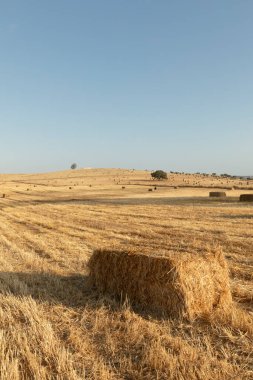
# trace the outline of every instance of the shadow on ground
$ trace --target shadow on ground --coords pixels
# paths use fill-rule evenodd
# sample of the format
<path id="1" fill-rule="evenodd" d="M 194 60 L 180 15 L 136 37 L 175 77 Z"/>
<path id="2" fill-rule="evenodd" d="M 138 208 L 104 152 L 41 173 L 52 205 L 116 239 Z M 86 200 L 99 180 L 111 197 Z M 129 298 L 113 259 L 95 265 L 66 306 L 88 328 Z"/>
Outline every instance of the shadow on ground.
<path id="1" fill-rule="evenodd" d="M 34 272 L 30 273 L 16 272 L 0 272 L 0 293 L 9 293 L 18 296 L 30 296 L 35 299 L 52 303 L 58 303 L 63 304 L 68 307 L 79 307 L 83 306 L 88 302 L 96 301 L 99 297 L 99 295 L 94 288 L 93 288 L 87 275 L 76 275 L 64 276 L 48 273 L 40 273 Z"/>

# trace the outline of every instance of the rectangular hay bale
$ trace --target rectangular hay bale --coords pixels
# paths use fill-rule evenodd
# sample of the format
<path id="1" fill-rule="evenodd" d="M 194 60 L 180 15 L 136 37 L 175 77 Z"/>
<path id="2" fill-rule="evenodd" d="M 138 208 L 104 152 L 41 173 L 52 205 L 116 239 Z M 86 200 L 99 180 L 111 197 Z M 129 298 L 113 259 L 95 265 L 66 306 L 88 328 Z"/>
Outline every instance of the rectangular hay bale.
<path id="1" fill-rule="evenodd" d="M 183 317 L 193 319 L 206 316 L 215 311 L 227 312 L 231 308 L 232 302 L 227 264 L 221 252 L 202 255 L 185 253 L 181 254 L 174 254 L 168 253 L 165 257 L 139 253 L 134 250 L 127 251 L 98 249 L 93 252 L 88 264 L 92 284 L 101 291 L 115 296 L 126 297 L 132 302 L 147 310 L 176 318 Z"/>
<path id="2" fill-rule="evenodd" d="M 219 192 L 215 191 L 217 192 L 209 192 L 209 197 L 226 197 L 226 192 Z"/>
<path id="3" fill-rule="evenodd" d="M 253 202 L 253 194 L 241 194 L 239 200 L 242 202 Z"/>

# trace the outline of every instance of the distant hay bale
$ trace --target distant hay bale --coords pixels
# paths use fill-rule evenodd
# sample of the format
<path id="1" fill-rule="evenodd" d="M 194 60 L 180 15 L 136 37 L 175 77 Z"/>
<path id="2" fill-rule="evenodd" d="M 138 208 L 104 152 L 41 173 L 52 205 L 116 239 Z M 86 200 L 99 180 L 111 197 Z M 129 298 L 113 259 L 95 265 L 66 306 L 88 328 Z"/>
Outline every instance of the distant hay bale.
<path id="1" fill-rule="evenodd" d="M 253 202 L 253 194 L 241 194 L 239 199 L 240 199 L 241 202 Z"/>
<path id="2" fill-rule="evenodd" d="M 72 188 L 73 187 L 69 187 L 70 191 Z"/>
<path id="3" fill-rule="evenodd" d="M 149 188 L 148 191 L 151 192 L 154 190 L 151 188 Z"/>
<path id="4" fill-rule="evenodd" d="M 122 189 L 125 189 L 125 186 L 122 186 Z"/>
<path id="5" fill-rule="evenodd" d="M 148 311 L 176 318 L 184 317 L 190 320 L 195 318 L 209 316 L 212 312 L 227 314 L 231 308 L 232 302 L 227 265 L 221 252 L 200 255 L 196 254 L 173 254 L 169 253 L 164 256 L 157 256 L 139 253 L 133 250 L 129 251 L 108 250 L 100 249 L 94 251 L 88 263 L 90 274 L 91 283 L 101 291 L 116 296 L 126 298 Z"/>
<path id="6" fill-rule="evenodd" d="M 209 192 L 209 197 L 226 197 L 226 193 L 224 192 Z"/>

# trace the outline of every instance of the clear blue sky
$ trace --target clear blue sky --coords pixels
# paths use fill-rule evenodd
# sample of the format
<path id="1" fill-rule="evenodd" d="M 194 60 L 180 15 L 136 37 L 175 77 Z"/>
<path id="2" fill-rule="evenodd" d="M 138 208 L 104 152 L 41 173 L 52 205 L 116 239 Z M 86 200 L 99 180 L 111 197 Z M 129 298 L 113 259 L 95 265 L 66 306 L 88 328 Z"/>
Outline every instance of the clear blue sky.
<path id="1" fill-rule="evenodd" d="M 175 170 L 185 171 L 228 172 L 232 174 L 253 175 L 253 0 L 243 0 L 181 1 L 157 0 L 2 0 L 0 7 L 0 172 L 32 172 L 58 170 L 68 168 L 72 162 L 77 162 L 80 167 L 114 167 Z"/>

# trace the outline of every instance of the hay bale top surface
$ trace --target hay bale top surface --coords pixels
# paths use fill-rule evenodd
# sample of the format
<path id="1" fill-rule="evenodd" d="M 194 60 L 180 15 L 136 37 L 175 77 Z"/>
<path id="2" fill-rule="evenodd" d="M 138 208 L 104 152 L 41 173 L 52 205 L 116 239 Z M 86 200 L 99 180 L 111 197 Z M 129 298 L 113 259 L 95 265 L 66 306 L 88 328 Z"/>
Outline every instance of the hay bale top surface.
<path id="1" fill-rule="evenodd" d="M 95 252 L 100 251 L 105 253 L 109 253 L 118 256 L 118 255 L 131 256 L 138 256 L 160 260 L 168 259 L 183 262 L 185 261 L 201 259 L 216 256 L 220 250 L 216 247 L 207 245 L 202 247 L 201 250 L 196 250 L 190 251 L 187 247 L 184 251 L 182 246 L 180 252 L 176 251 L 173 246 L 169 246 L 169 245 L 164 248 L 160 248 L 152 249 L 148 247 L 143 246 L 143 247 L 131 245 L 125 245 L 120 243 L 116 243 L 111 246 L 110 242 L 101 247 L 102 246 L 98 246 L 94 251 Z"/>
<path id="2" fill-rule="evenodd" d="M 154 259 L 163 261 L 167 259 L 172 261 L 181 262 L 187 262 L 190 260 L 194 260 L 211 258 L 219 256 L 218 250 L 208 250 L 208 248 L 204 249 L 200 252 L 196 252 L 182 251 L 179 252 L 166 249 L 160 249 L 155 252 L 149 248 L 144 247 L 140 249 L 139 247 L 127 247 L 127 249 L 119 245 L 112 248 L 108 247 L 95 249 L 93 253 L 98 252 L 101 254 L 109 254 L 122 257 L 125 256 L 131 256 L 132 258 L 137 257 L 144 257 L 147 259 Z"/>

